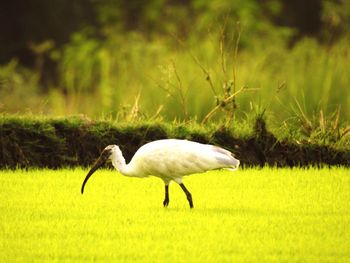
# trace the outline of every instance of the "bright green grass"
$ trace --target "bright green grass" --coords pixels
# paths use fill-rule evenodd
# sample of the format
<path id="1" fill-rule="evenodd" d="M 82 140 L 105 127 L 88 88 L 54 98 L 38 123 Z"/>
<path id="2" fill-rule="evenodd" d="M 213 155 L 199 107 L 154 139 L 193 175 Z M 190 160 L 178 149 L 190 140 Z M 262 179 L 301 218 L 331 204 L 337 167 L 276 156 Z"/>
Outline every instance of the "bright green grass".
<path id="1" fill-rule="evenodd" d="M 84 195 L 80 195 L 80 187 L 87 171 L 82 169 L 68 170 L 0 171 L 0 258 L 2 262 L 41 262 L 50 261 L 63 262 L 67 261 L 80 262 L 271 262 L 350 262 L 350 181 L 349 170 L 343 168 L 314 170 L 265 168 L 261 170 L 254 169 L 240 170 L 236 172 L 211 172 L 186 178 L 184 182 L 193 195 L 195 208 L 190 211 L 186 198 L 179 186 L 172 184 L 170 188 L 170 206 L 166 209 L 162 207 L 164 191 L 162 181 L 156 178 L 140 179 L 122 177 L 114 171 L 105 170 L 97 171 L 87 184 Z"/>

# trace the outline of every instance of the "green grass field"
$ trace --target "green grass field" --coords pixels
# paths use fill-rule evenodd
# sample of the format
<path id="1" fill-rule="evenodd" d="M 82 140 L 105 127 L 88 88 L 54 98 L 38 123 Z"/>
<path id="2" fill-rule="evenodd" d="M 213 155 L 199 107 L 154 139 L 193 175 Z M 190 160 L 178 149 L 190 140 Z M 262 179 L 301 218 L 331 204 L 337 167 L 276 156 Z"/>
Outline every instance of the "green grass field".
<path id="1" fill-rule="evenodd" d="M 163 195 L 163 182 L 156 178 L 140 179 L 122 177 L 116 171 L 102 170 L 97 172 L 87 184 L 84 195 L 80 195 L 80 187 L 87 171 L 82 169 L 70 170 L 60 170 L 0 171 L 0 257 L 2 262 L 43 262 L 47 261 L 66 262 L 257 262 L 350 262 L 350 183 L 349 170 L 344 168 L 320 169 L 279 169 L 265 168 L 240 170 L 236 172 L 220 171 L 186 177 L 184 182 L 193 195 L 195 208 L 190 211 L 186 198 L 179 186 L 172 184 L 170 188 L 170 206 L 166 209 L 162 207 Z"/>

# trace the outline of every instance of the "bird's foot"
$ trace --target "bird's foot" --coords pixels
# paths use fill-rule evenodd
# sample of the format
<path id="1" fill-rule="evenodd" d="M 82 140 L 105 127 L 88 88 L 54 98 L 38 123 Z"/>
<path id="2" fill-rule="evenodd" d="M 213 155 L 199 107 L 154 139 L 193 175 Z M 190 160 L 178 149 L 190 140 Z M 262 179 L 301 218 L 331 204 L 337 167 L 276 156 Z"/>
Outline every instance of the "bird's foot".
<path id="1" fill-rule="evenodd" d="M 194 208 L 193 202 L 191 198 L 189 201 L 188 199 L 189 203 L 191 209 Z"/>
<path id="2" fill-rule="evenodd" d="M 167 199 L 164 199 L 163 204 L 164 207 L 167 207 L 169 204 L 169 199 L 165 198 Z"/>
<path id="3" fill-rule="evenodd" d="M 186 193 L 186 194 L 188 202 L 189 202 L 189 205 L 191 209 L 194 208 L 192 197 L 191 193 L 189 192 Z"/>

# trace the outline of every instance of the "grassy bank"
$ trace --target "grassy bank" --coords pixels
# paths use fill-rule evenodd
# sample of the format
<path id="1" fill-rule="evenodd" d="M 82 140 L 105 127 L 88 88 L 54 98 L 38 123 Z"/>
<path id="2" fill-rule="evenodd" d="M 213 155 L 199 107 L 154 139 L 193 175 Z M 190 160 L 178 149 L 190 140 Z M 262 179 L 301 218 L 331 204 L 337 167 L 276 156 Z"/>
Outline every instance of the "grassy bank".
<path id="1" fill-rule="evenodd" d="M 114 171 L 101 170 L 91 179 L 84 195 L 80 195 L 80 187 L 87 170 L 79 169 L 73 170 L 62 170 L 0 171 L 0 177 L 2 206 L 0 208 L 0 257 L 5 262 L 51 261 L 74 262 L 116 261 L 121 262 L 303 262 L 348 262 L 350 258 L 348 242 L 350 235 L 348 226 L 350 222 L 349 210 L 350 186 L 348 170 L 343 168 L 331 169 L 247 169 L 234 172 L 211 172 L 201 175 L 194 175 L 185 179 L 185 183 L 192 193 L 194 200 L 195 208 L 190 210 L 184 194 L 176 184 L 170 185 L 170 206 L 165 209 L 162 205 L 164 191 L 162 181 L 156 178 L 136 179 L 123 177 Z"/>
<path id="2" fill-rule="evenodd" d="M 103 148 L 110 144 L 119 144 L 128 162 L 138 148 L 148 142 L 159 139 L 170 138 L 178 138 L 219 145 L 233 152 L 240 161 L 243 166 L 263 165 L 282 166 L 319 165 L 325 164 L 332 165 L 350 165 L 350 155 L 348 140 L 338 141 L 334 143 L 330 140 L 300 140 L 296 137 L 279 137 L 269 131 L 263 118 L 257 118 L 239 129 L 229 129 L 224 126 L 212 125 L 201 126 L 195 123 L 134 122 L 126 123 L 120 123 L 113 121 L 93 121 L 83 117 L 50 119 L 46 118 L 32 118 L 8 116 L 4 116 L 0 120 L 0 168 L 33 167 L 46 167 L 55 168 L 71 166 L 87 166 L 93 163 Z"/>

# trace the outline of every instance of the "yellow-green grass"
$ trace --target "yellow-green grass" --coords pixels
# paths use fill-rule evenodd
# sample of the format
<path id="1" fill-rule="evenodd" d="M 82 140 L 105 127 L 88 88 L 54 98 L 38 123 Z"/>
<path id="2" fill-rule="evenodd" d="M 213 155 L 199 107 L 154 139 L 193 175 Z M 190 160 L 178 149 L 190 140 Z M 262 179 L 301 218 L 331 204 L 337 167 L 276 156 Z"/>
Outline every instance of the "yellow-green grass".
<path id="1" fill-rule="evenodd" d="M 180 187 L 175 184 L 170 184 L 170 207 L 163 208 L 164 187 L 162 181 L 156 178 L 142 179 L 122 177 L 116 171 L 104 170 L 97 171 L 87 184 L 83 196 L 79 191 L 87 170 L 82 169 L 70 170 L 60 170 L 0 171 L 0 258 L 2 262 L 45 262 L 49 261 L 62 262 L 142 262 L 350 262 L 350 181 L 349 170 L 345 168 L 319 169 L 279 169 L 265 168 L 240 170 L 236 172 L 216 171 L 185 178 L 184 183 L 192 193 L 195 208 L 191 210 Z"/>

